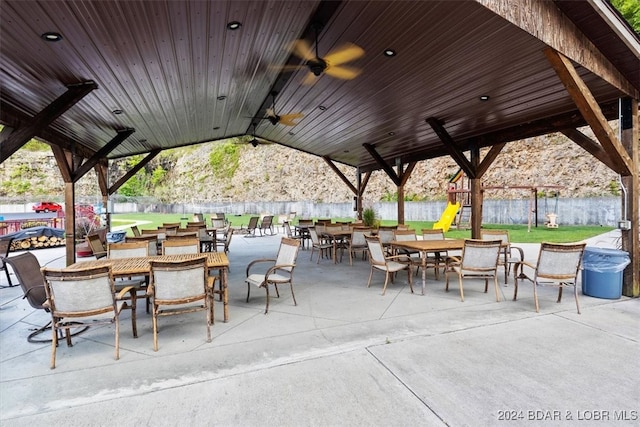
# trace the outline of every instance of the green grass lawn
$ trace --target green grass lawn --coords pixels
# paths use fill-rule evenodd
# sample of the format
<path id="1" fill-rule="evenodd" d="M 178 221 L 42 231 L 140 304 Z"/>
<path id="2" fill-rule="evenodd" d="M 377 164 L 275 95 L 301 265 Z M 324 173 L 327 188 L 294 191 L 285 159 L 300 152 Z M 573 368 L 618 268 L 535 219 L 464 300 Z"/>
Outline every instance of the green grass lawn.
<path id="1" fill-rule="evenodd" d="M 561 243 L 580 241 L 613 230 L 613 227 L 591 226 L 561 226 L 556 229 L 549 229 L 541 225 L 537 227 L 532 227 L 531 232 L 527 232 L 527 225 L 484 224 L 483 227 L 489 229 L 504 229 L 509 230 L 511 243 L 538 243 L 543 241 Z M 135 213 L 115 214 L 111 215 L 112 228 L 125 229 L 135 224 L 141 229 L 155 229 L 165 223 L 182 221 L 183 225 L 192 220 L 192 215 L 185 214 Z M 228 215 L 227 218 L 234 227 L 246 226 L 253 215 Z M 424 228 L 432 229 L 434 221 L 407 221 L 407 225 L 419 232 Z M 461 230 L 451 229 L 445 235 L 449 238 L 471 238 L 471 230 Z M 380 225 L 396 225 L 397 221 L 387 220 L 382 220 Z M 333 221 L 352 221 L 354 218 L 332 218 Z M 210 224 L 210 215 L 205 215 L 206 222 Z M 132 234 L 130 230 L 128 234 Z"/>

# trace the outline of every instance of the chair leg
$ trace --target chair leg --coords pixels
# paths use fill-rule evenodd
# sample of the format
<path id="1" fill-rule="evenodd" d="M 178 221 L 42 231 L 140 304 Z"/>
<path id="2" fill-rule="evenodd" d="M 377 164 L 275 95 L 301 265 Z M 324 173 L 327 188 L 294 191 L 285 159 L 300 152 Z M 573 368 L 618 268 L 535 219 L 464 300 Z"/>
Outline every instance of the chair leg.
<path id="1" fill-rule="evenodd" d="M 498 282 L 497 275 L 494 275 L 494 283 L 496 298 L 496 302 L 499 302 L 500 300 L 499 293 Z"/>
<path id="2" fill-rule="evenodd" d="M 269 306 L 269 289 L 267 284 L 265 284 L 266 296 L 266 301 L 265 316 L 268 312 Z"/>
<path id="3" fill-rule="evenodd" d="M 120 328 L 119 315 L 116 311 L 115 316 L 115 359 L 119 361 L 119 342 Z"/>
<path id="4" fill-rule="evenodd" d="M 534 295 L 534 299 L 536 311 L 536 313 L 539 313 L 539 306 L 537 292 L 537 281 L 534 281 L 533 284 Z"/>
<path id="5" fill-rule="evenodd" d="M 463 276 L 459 275 L 459 286 L 461 301 L 464 302 L 464 301 L 463 282 L 462 277 Z"/>
<path id="6" fill-rule="evenodd" d="M 296 301 L 292 282 L 290 282 L 290 284 L 291 292 L 295 307 L 296 305 L 297 307 L 297 303 Z"/>
<path id="7" fill-rule="evenodd" d="M 138 337 L 137 330 L 137 319 L 136 315 L 137 307 L 137 290 L 133 288 L 130 292 L 131 298 L 131 315 L 132 327 L 133 337 L 136 338 Z"/>
<path id="8" fill-rule="evenodd" d="M 213 299 L 212 294 L 210 295 L 205 296 L 205 306 L 206 304 L 210 305 L 206 308 L 207 334 L 207 342 L 211 342 L 211 326 L 213 322 Z"/>
<path id="9" fill-rule="evenodd" d="M 578 314 L 581 314 L 579 302 L 578 297 L 577 286 L 575 282 L 573 283 L 574 291 L 574 295 L 576 303 L 577 311 Z"/>
<path id="10" fill-rule="evenodd" d="M 564 284 L 561 282 L 560 284 L 559 282 L 559 287 L 557 303 L 560 303 L 561 301 L 563 289 Z"/>
<path id="11" fill-rule="evenodd" d="M 152 319 L 153 331 L 153 337 L 154 351 L 158 351 L 158 337 L 157 316 L 157 312 L 158 308 L 154 302 L 153 307 Z"/>
<path id="12" fill-rule="evenodd" d="M 251 286 L 250 283 L 247 283 L 247 296 L 246 301 L 248 304 L 249 300 L 250 294 L 250 290 Z"/>
<path id="13" fill-rule="evenodd" d="M 414 292 L 412 284 L 412 271 L 410 266 L 409 265 L 408 272 L 408 281 L 412 295 Z"/>
<path id="14" fill-rule="evenodd" d="M 367 286 L 369 288 L 371 283 L 373 272 L 373 266 L 371 269 L 369 278 Z"/>
<path id="15" fill-rule="evenodd" d="M 52 369 L 56 368 L 55 367 L 55 363 L 57 346 L 58 344 L 57 329 L 55 326 L 55 318 L 52 322 L 52 351 L 50 367 Z"/>
<path id="16" fill-rule="evenodd" d="M 382 295 L 384 296 L 386 291 L 387 284 L 389 280 L 389 276 L 390 274 L 387 270 L 385 273 L 385 281 L 384 283 Z"/>

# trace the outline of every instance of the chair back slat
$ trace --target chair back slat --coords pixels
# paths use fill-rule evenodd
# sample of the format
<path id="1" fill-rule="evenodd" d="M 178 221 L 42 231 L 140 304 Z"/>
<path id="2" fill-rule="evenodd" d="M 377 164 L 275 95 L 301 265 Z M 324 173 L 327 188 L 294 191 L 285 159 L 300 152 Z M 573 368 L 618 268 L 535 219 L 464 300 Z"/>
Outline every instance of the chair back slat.
<path id="1" fill-rule="evenodd" d="M 114 287 L 109 267 L 92 268 L 65 272 L 44 268 L 43 273 L 47 282 L 46 290 L 51 301 L 54 312 L 64 313 L 68 316 L 74 313 L 85 315 L 89 311 L 109 311 L 114 309 Z"/>
<path id="2" fill-rule="evenodd" d="M 300 244 L 300 241 L 296 239 L 283 238 L 276 259 L 276 265 L 294 265 L 296 262 L 298 252 Z M 293 270 L 293 267 L 286 267 L 281 269 L 290 272 Z"/>
<path id="3" fill-rule="evenodd" d="M 116 259 L 138 257 L 144 257 L 148 256 L 151 243 L 144 241 L 138 241 L 134 242 L 112 243 L 108 245 L 108 258 Z M 153 244 L 155 247 L 155 240 L 152 240 Z"/>
<path id="4" fill-rule="evenodd" d="M 370 236 L 366 235 L 365 240 L 369 250 L 371 263 L 378 265 L 386 265 L 386 262 L 384 253 L 384 249 L 380 240 L 378 236 Z"/>
<path id="5" fill-rule="evenodd" d="M 537 276 L 543 278 L 553 278 L 557 279 L 566 278 L 574 278 L 580 266 L 586 244 L 582 243 L 578 244 L 562 244 L 542 243 L 541 246 L 537 266 Z"/>
<path id="6" fill-rule="evenodd" d="M 462 256 L 462 270 L 486 270 L 488 271 L 496 269 L 500 251 L 501 241 L 499 240 L 480 240 L 466 239 L 463 249 Z"/>
<path id="7" fill-rule="evenodd" d="M 200 253 L 200 241 L 196 238 L 197 239 L 189 238 L 180 238 L 176 239 L 171 239 L 163 241 L 162 245 L 162 249 L 163 255 L 195 254 Z"/>
<path id="8" fill-rule="evenodd" d="M 357 246 L 366 246 L 365 234 L 366 235 L 371 233 L 371 229 L 361 228 L 354 228 L 351 235 L 351 245 L 352 247 Z"/>
<path id="9" fill-rule="evenodd" d="M 200 262 L 194 263 L 190 261 L 185 262 L 167 263 L 163 263 L 159 266 L 152 263 L 153 287 L 154 298 L 161 300 L 178 300 L 202 296 L 206 291 L 206 262 L 204 258 Z"/>
<path id="10" fill-rule="evenodd" d="M 445 238 L 444 233 L 442 229 L 421 229 L 423 240 L 444 240 Z"/>
<path id="11" fill-rule="evenodd" d="M 378 236 L 380 240 L 381 243 L 384 244 L 388 243 L 392 241 L 394 237 L 394 230 L 392 229 L 386 229 L 380 228 L 378 231 Z"/>
<path id="12" fill-rule="evenodd" d="M 507 230 L 481 230 L 481 240 L 500 240 L 505 245 L 510 244 L 509 234 Z"/>
<path id="13" fill-rule="evenodd" d="M 394 240 L 399 241 L 413 241 L 417 240 L 417 237 L 414 231 L 410 230 L 395 230 L 394 233 Z"/>

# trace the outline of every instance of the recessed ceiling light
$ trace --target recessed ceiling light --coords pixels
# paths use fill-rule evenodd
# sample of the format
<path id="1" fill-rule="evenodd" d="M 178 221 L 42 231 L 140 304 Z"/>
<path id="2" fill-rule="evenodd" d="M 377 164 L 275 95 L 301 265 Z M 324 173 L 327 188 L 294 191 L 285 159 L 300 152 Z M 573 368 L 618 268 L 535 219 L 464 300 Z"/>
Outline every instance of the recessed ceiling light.
<path id="1" fill-rule="evenodd" d="M 219 126 L 215 126 L 214 128 L 213 126 L 213 130 L 218 130 L 221 128 Z"/>
<path id="2" fill-rule="evenodd" d="M 112 113 L 116 115 L 118 115 L 123 114 L 123 110 L 121 109 L 115 109 L 111 111 L 113 112 Z"/>
<path id="3" fill-rule="evenodd" d="M 349 153 L 349 150 L 343 150 L 343 153 Z"/>
<path id="4" fill-rule="evenodd" d="M 294 136 L 295 134 L 295 133 L 291 131 L 287 133 L 289 134 L 287 135 Z"/>
<path id="5" fill-rule="evenodd" d="M 317 108 L 321 110 L 321 111 L 325 111 L 327 108 L 326 106 L 322 105 L 321 105 Z"/>
<path id="6" fill-rule="evenodd" d="M 225 95 L 221 95 L 217 97 L 217 100 L 221 101 L 226 100 L 227 97 Z"/>
<path id="7" fill-rule="evenodd" d="M 486 95 L 482 95 L 478 98 L 482 101 L 488 101 L 490 98 L 490 96 Z"/>
<path id="8" fill-rule="evenodd" d="M 147 141 L 147 139 L 140 139 L 139 142 L 142 143 L 146 143 Z"/>
<path id="9" fill-rule="evenodd" d="M 392 131 L 387 134 L 390 136 L 394 136 L 395 134 L 396 133 Z"/>
<path id="10" fill-rule="evenodd" d="M 52 42 L 56 42 L 62 40 L 63 38 L 61 34 L 56 32 L 46 32 L 41 35 L 42 39 L 46 41 Z"/>
<path id="11" fill-rule="evenodd" d="M 230 30 L 235 30 L 239 29 L 242 25 L 240 22 L 236 21 L 232 21 L 227 24 L 227 28 Z"/>
<path id="12" fill-rule="evenodd" d="M 383 53 L 385 56 L 390 57 L 396 56 L 396 51 L 393 49 L 385 49 Z"/>

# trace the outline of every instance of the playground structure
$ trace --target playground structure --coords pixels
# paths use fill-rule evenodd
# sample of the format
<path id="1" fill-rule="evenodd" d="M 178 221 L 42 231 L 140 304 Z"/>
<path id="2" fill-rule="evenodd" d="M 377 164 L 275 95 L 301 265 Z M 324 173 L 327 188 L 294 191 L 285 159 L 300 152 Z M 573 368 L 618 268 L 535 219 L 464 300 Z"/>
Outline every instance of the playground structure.
<path id="1" fill-rule="evenodd" d="M 468 180 L 460 169 L 449 181 L 447 196 L 448 203 L 440 219 L 433 228 L 441 228 L 446 232 L 452 226 L 465 230 L 471 228 L 471 214 L 472 210 L 471 193 Z M 532 223 L 537 229 L 539 222 L 539 198 L 540 190 L 544 191 L 545 211 L 545 227 L 555 229 L 559 227 L 558 220 L 558 203 L 561 186 L 549 185 L 522 186 L 517 185 L 505 185 L 501 186 L 482 186 L 482 194 L 488 190 L 523 190 L 529 192 L 529 208 L 527 213 L 528 231 L 531 231 Z M 549 195 L 555 199 L 555 205 L 551 211 L 548 202 Z"/>

